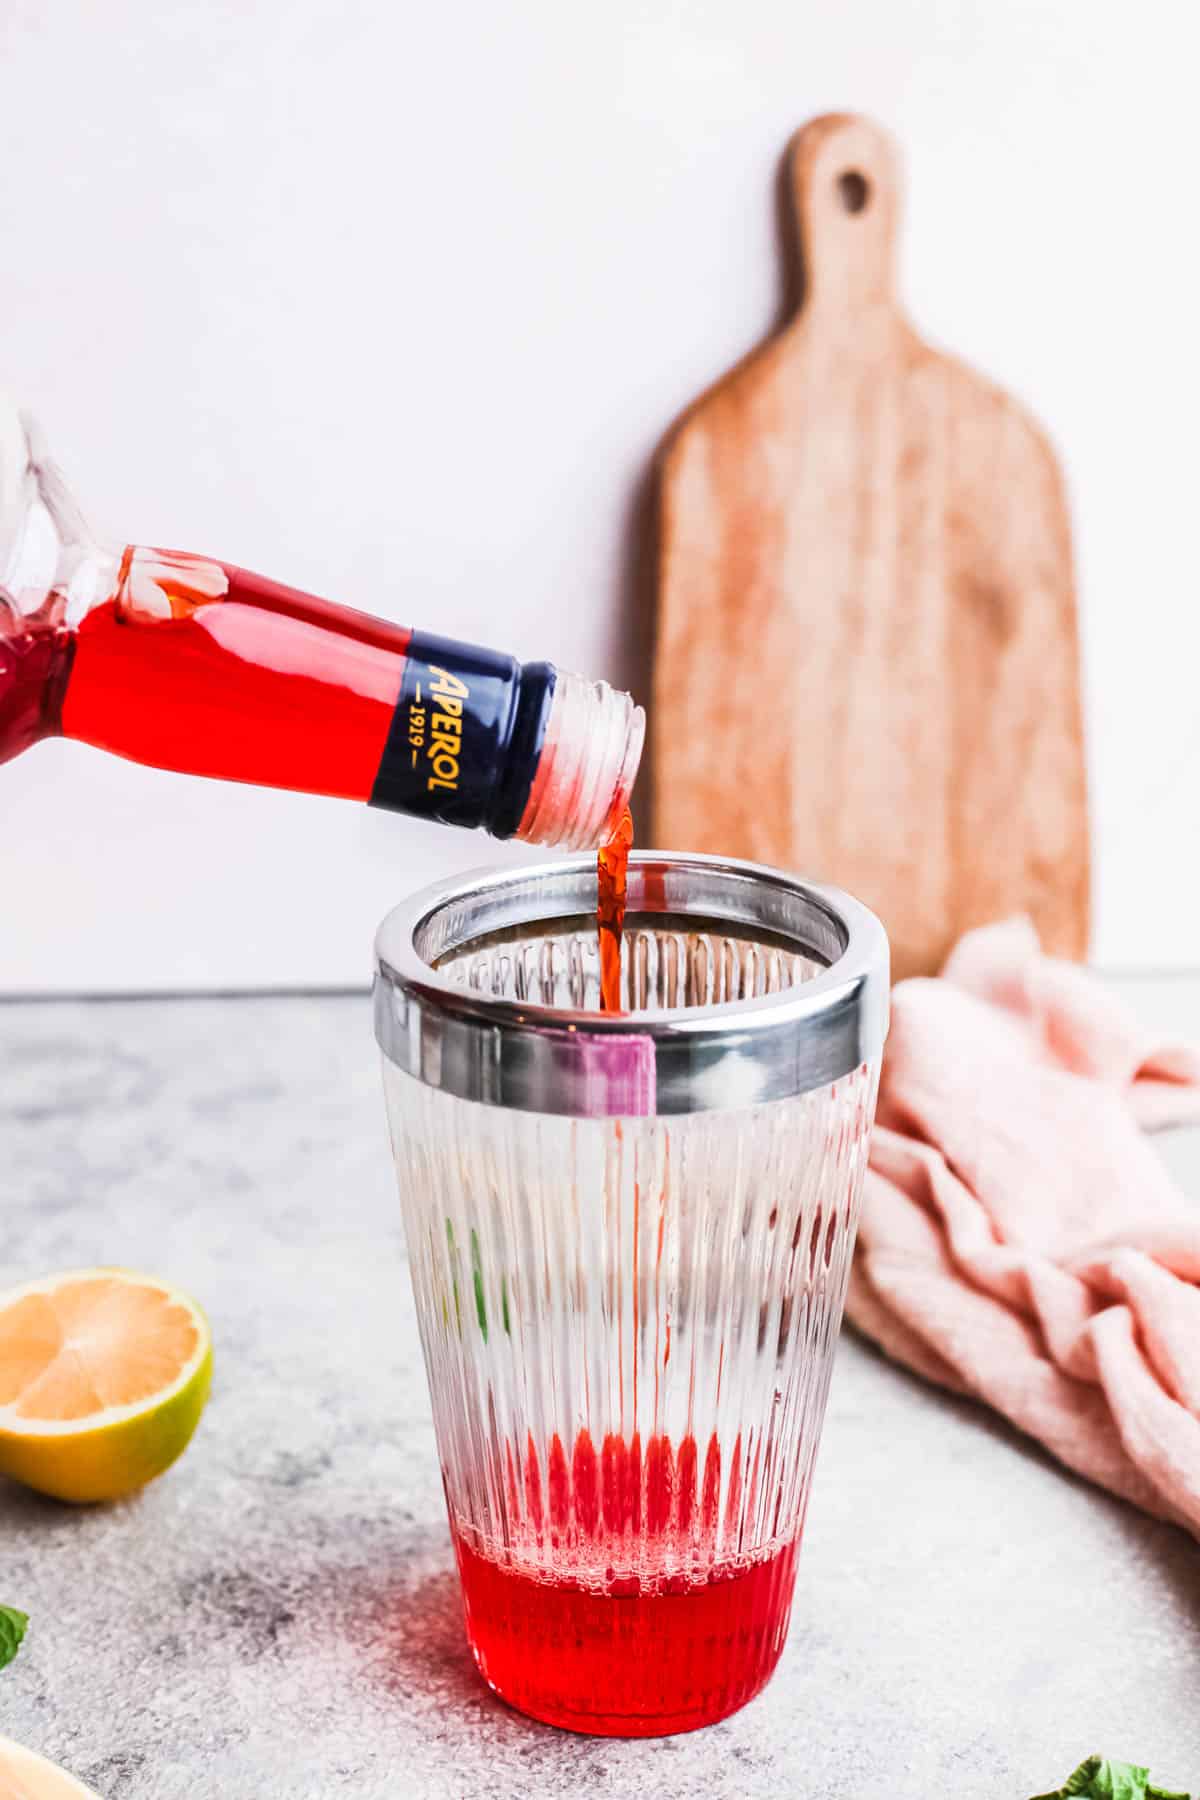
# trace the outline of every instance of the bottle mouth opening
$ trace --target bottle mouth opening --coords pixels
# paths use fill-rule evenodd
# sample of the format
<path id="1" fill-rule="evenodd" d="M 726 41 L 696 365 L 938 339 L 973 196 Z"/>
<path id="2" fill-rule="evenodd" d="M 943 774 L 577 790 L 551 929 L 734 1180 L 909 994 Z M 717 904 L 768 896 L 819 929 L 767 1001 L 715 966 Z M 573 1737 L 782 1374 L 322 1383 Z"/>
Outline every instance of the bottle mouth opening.
<path id="1" fill-rule="evenodd" d="M 516 835 L 525 841 L 568 850 L 596 849 L 602 844 L 629 802 L 644 746 L 645 714 L 627 693 L 559 669 L 542 749 L 530 792 Z"/>
<path id="2" fill-rule="evenodd" d="M 590 858 L 460 880 L 429 890 L 388 915 L 377 940 L 376 1029 L 388 1059 L 422 1080 L 468 1097 L 529 1110 L 587 1115 L 643 1110 L 682 1112 L 782 1098 L 827 1084 L 880 1054 L 888 1018 L 887 940 L 877 919 L 848 896 L 754 864 L 640 851 L 630 858 L 621 1013 L 600 1013 L 595 935 L 596 871 Z M 631 1056 L 653 1103 L 629 1105 Z"/>

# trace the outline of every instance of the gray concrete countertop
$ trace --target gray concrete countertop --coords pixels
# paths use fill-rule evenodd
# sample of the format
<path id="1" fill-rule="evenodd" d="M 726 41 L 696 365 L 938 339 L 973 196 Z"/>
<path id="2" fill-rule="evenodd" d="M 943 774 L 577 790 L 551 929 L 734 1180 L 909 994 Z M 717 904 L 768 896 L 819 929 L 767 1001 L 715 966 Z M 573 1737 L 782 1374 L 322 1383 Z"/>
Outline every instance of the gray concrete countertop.
<path id="1" fill-rule="evenodd" d="M 476 1679 L 464 1645 L 366 999 L 291 999 L 22 1004 L 0 1006 L 0 1284 L 92 1262 L 141 1266 L 190 1288 L 210 1312 L 216 1339 L 215 1393 L 196 1440 L 181 1464 L 134 1502 L 75 1512 L 0 1483 L 0 1598 L 32 1614 L 27 1646 L 0 1680 L 0 1730 L 59 1759 L 110 1800 L 455 1800 L 482 1795 L 839 1800 L 1017 1800 L 1055 1784 L 1090 1750 L 1147 1761 L 1160 1779 L 1200 1791 L 1200 1552 L 1190 1539 L 1083 1485 L 981 1409 L 934 1393 L 850 1338 L 842 1343 L 801 1565 L 790 1640 L 774 1682 L 746 1711 L 705 1733 L 643 1743 L 578 1739 L 526 1721 L 493 1699 Z M 1148 1016 L 1200 1033 L 1200 980 L 1131 984 Z M 1200 1133 L 1164 1145 L 1182 1180 L 1200 1197 Z"/>

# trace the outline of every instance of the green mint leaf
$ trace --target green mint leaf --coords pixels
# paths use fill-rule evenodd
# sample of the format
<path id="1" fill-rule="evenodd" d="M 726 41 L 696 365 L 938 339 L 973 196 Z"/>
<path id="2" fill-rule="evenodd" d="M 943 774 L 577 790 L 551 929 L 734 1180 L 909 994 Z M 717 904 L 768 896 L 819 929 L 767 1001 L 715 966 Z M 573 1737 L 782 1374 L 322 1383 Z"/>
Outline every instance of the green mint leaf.
<path id="1" fill-rule="evenodd" d="M 1187 1793 L 1174 1793 L 1149 1785 L 1147 1768 L 1092 1755 L 1080 1765 L 1060 1788 L 1048 1794 L 1033 1797 L 1033 1800 L 1191 1800 Z"/>
<path id="2" fill-rule="evenodd" d="M 488 1321 L 483 1279 L 480 1247 L 477 1231 L 472 1227 L 470 1231 L 470 1247 L 474 1294 L 478 1321 L 484 1342 L 488 1340 Z"/>
<path id="3" fill-rule="evenodd" d="M 0 1605 L 0 1669 L 6 1667 L 16 1655 L 24 1637 L 28 1623 L 28 1616 L 23 1612 L 11 1607 Z"/>

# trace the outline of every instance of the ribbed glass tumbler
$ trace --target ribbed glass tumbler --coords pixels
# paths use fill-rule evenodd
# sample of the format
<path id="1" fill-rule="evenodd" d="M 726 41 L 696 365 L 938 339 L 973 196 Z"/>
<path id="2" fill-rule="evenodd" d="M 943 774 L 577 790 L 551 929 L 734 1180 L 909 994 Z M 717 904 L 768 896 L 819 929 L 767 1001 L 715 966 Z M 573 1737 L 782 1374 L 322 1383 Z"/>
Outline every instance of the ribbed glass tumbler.
<path id="1" fill-rule="evenodd" d="M 786 1637 L 798 1547 L 844 1301 L 887 1016 L 887 945 L 878 921 L 850 898 L 753 865 L 648 853 L 631 859 L 621 1015 L 599 1012 L 593 859 L 481 876 L 434 888 L 389 915 L 379 933 L 376 1019 L 414 1286 L 470 1643 L 483 1678 L 512 1705 L 558 1726 L 607 1735 L 651 1735 L 698 1727 L 741 1707 L 771 1675 Z"/>

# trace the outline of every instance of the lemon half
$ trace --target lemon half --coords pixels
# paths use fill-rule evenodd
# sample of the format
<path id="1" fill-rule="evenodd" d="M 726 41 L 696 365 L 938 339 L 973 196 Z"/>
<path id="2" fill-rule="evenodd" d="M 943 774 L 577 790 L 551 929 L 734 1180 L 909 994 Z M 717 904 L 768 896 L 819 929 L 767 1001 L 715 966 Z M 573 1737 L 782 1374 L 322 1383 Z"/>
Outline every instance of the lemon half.
<path id="1" fill-rule="evenodd" d="M 212 1348 L 208 1324 L 195 1301 L 161 1281 L 120 1269 L 96 1269 L 55 1275 L 0 1294 L 0 1473 L 59 1499 L 83 1504 L 123 1497 L 164 1472 L 187 1447 L 203 1410 L 211 1384 Z"/>

